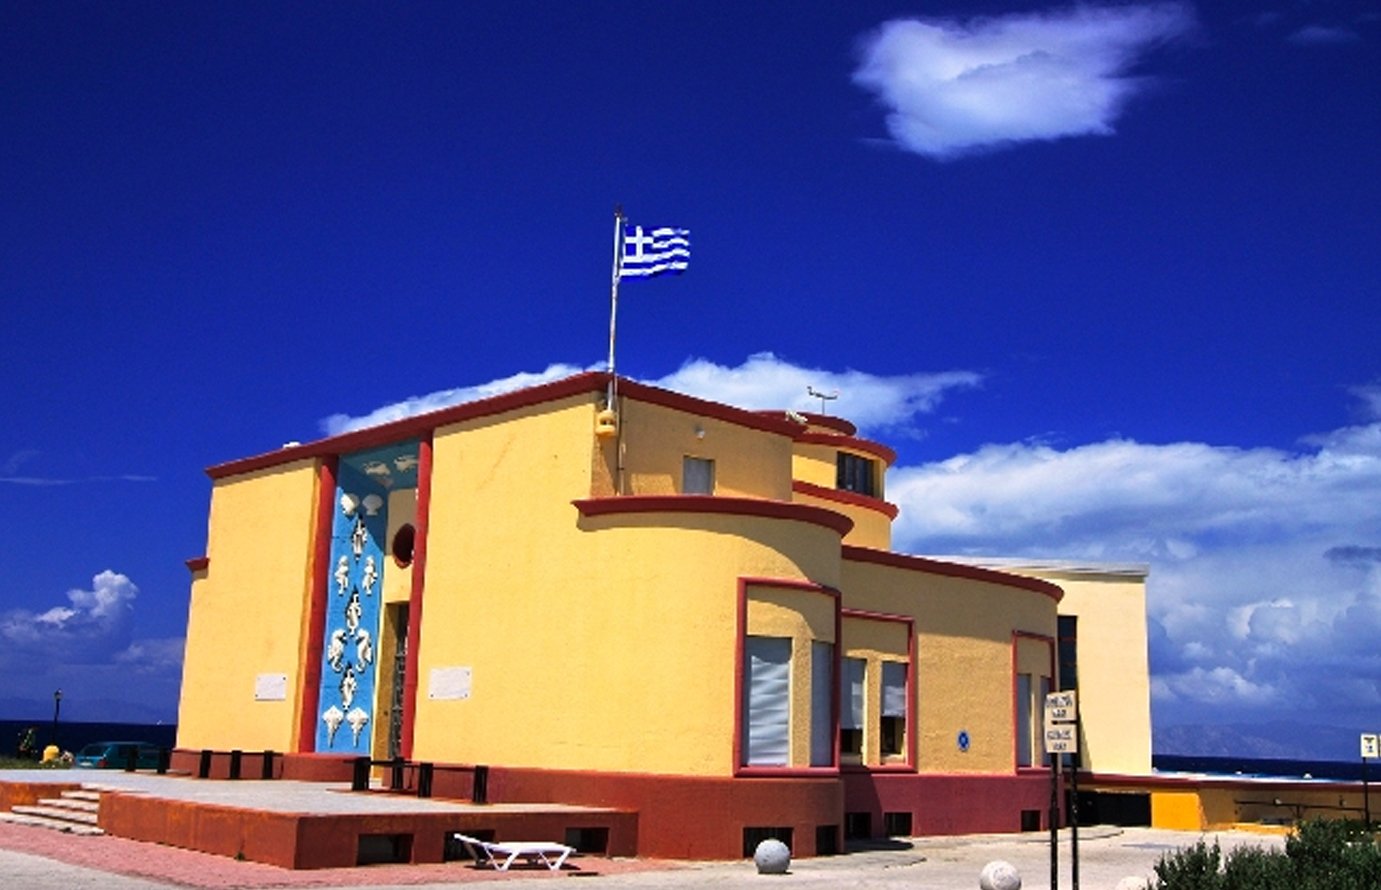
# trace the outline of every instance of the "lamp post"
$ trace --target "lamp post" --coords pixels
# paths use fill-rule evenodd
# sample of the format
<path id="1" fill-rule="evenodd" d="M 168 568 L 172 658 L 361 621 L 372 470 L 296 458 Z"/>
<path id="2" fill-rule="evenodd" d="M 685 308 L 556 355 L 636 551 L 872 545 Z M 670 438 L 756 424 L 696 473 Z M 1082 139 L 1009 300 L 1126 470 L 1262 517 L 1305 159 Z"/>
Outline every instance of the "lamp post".
<path id="1" fill-rule="evenodd" d="M 51 738 L 51 744 L 57 747 L 57 734 L 62 693 L 61 689 L 54 691 L 54 709 L 53 724 Z"/>

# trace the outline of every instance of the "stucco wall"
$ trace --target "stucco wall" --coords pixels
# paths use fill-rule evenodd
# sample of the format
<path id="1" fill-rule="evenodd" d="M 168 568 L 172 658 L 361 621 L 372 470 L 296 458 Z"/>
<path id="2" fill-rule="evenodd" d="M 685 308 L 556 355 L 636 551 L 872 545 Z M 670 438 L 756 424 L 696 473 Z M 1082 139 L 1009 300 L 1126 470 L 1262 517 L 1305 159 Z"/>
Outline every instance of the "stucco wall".
<path id="1" fill-rule="evenodd" d="M 301 672 L 317 486 L 316 461 L 305 460 L 219 480 L 213 485 L 208 528 L 207 569 L 194 580 L 189 608 L 187 642 L 179 707 L 178 742 L 179 747 L 292 751 L 297 710 L 300 706 Z M 286 674 L 287 697 L 280 701 L 255 701 L 255 678 L 261 674 Z"/>

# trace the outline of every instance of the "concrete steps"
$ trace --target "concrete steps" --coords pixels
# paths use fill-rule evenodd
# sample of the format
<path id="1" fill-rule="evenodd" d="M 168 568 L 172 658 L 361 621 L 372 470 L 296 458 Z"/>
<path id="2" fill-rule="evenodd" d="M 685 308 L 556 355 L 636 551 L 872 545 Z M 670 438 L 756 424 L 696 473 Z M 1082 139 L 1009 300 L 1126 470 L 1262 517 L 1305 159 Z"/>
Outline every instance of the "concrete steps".
<path id="1" fill-rule="evenodd" d="M 36 804 L 14 806 L 9 813 L 0 813 L 0 821 L 36 827 L 42 827 L 79 835 L 100 835 L 105 833 L 97 826 L 100 794 L 97 790 L 82 789 L 61 792 L 61 797 L 40 799 Z"/>

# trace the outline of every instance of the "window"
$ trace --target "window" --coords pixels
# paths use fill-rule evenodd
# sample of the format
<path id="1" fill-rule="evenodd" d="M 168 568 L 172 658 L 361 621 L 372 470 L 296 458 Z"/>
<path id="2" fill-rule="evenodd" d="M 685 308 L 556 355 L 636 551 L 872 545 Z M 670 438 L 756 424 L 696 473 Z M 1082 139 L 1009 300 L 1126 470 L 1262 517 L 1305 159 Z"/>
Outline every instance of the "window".
<path id="1" fill-rule="evenodd" d="M 884 758 L 901 756 L 904 752 L 907 705 L 906 687 L 907 669 L 906 663 L 886 661 L 882 663 L 882 704 L 880 720 L 880 753 Z"/>
<path id="2" fill-rule="evenodd" d="M 832 766 L 834 762 L 834 746 L 832 705 L 834 688 L 833 677 L 834 647 L 832 643 L 815 640 L 811 644 L 811 766 Z"/>
<path id="3" fill-rule="evenodd" d="M 789 638 L 750 636 L 745 638 L 744 650 L 743 757 L 746 765 L 783 766 L 788 765 L 790 724 L 790 666 L 792 642 Z"/>
<path id="4" fill-rule="evenodd" d="M 685 456 L 683 460 L 682 490 L 683 494 L 714 494 L 715 470 L 714 460 Z"/>
<path id="5" fill-rule="evenodd" d="M 877 493 L 875 461 L 856 455 L 840 451 L 837 456 L 837 471 L 836 488 L 842 490 L 875 497 Z"/>
<path id="6" fill-rule="evenodd" d="M 1032 765 L 1032 744 L 1033 736 L 1032 713 L 1032 674 L 1022 673 L 1017 675 L 1016 702 L 1017 767 L 1028 767 Z"/>
<path id="7" fill-rule="evenodd" d="M 861 760 L 863 749 L 863 725 L 866 661 L 860 658 L 843 658 L 840 682 L 840 744 L 841 756 L 850 757 L 854 763 Z"/>
<path id="8" fill-rule="evenodd" d="M 1077 690 L 1077 616 L 1060 615 L 1058 619 L 1058 650 L 1060 691 Z"/>

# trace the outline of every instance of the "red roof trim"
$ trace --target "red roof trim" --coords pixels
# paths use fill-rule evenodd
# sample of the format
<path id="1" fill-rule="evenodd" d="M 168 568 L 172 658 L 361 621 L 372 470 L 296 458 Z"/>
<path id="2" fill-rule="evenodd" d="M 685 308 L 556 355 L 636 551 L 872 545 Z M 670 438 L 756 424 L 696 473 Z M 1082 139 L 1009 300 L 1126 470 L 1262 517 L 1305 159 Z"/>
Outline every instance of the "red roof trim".
<path id="1" fill-rule="evenodd" d="M 883 444 L 851 436 L 834 435 L 827 433 L 797 432 L 795 441 L 863 452 L 874 456 L 883 461 L 885 465 L 890 466 L 896 462 L 896 454 L 894 450 Z"/>
<path id="2" fill-rule="evenodd" d="M 899 507 L 884 500 L 852 492 L 829 488 L 793 479 L 792 490 L 801 494 L 872 510 L 883 514 L 893 521 L 899 513 Z"/>
<path id="3" fill-rule="evenodd" d="M 185 560 L 185 564 L 189 571 L 193 573 L 206 570 L 209 565 L 209 557 L 203 555 Z"/>
<path id="4" fill-rule="evenodd" d="M 843 536 L 852 530 L 854 523 L 850 518 L 834 511 L 809 505 L 759 499 L 700 495 L 631 495 L 576 500 L 572 502 L 584 517 L 633 513 L 663 512 L 672 513 L 705 513 L 754 516 L 803 522 L 828 528 Z"/>
<path id="5" fill-rule="evenodd" d="M 847 560 L 925 572 L 932 574 L 969 579 L 1023 589 L 1044 595 L 1059 603 L 1065 593 L 1058 585 L 1042 580 L 978 567 L 851 545 L 841 547 L 841 557 Z"/>
<path id="6" fill-rule="evenodd" d="M 372 427 L 215 465 L 205 471 L 213 480 L 245 473 L 298 460 L 338 455 L 408 439 L 424 437 L 441 426 L 480 417 L 488 416 L 585 393 L 603 393 L 608 384 L 608 374 L 601 372 L 586 372 L 559 380 L 406 418 Z M 800 426 L 785 419 L 774 419 L 749 411 L 619 378 L 619 394 L 636 400 L 793 438 L 800 432 Z"/>
<path id="7" fill-rule="evenodd" d="M 805 419 L 808 425 L 830 429 L 847 436 L 854 436 L 857 432 L 857 426 L 843 418 L 809 412 L 792 412 L 797 416 Z M 756 410 L 755 413 L 759 415 L 771 418 L 781 418 L 787 416 L 787 411 L 783 409 Z M 796 424 L 798 431 L 802 430 L 800 425 Z"/>

